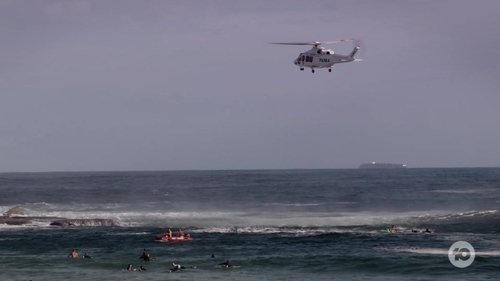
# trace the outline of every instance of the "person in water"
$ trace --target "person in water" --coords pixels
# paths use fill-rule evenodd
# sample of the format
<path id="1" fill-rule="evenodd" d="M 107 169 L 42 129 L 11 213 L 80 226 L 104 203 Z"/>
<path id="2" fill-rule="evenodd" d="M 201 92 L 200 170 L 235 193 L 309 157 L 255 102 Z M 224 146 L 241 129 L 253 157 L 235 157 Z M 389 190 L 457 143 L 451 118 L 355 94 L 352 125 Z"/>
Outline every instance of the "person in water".
<path id="1" fill-rule="evenodd" d="M 147 262 L 151 261 L 152 259 L 152 258 L 149 252 L 148 253 L 146 249 L 144 249 L 142 255 L 141 254 L 140 259 L 142 259 Z"/>
<path id="2" fill-rule="evenodd" d="M 387 228 L 387 231 L 390 233 L 396 233 L 397 231 L 396 227 L 393 225 L 391 227 Z"/>
<path id="3" fill-rule="evenodd" d="M 142 265 L 138 268 L 133 267 L 133 265 L 132 264 L 128 264 L 126 268 L 127 271 L 134 271 L 134 272 L 138 271 L 143 272 L 141 271 L 146 271 L 146 267 L 145 269 Z"/>
<path id="4" fill-rule="evenodd" d="M 86 259 L 91 259 L 92 257 L 86 253 L 84 253 L 83 258 Z"/>
<path id="5" fill-rule="evenodd" d="M 171 267 L 170 272 L 173 272 L 178 271 L 182 269 L 185 269 L 185 267 L 179 264 L 177 264 L 174 262 L 172 262 L 172 269 Z"/>
<path id="6" fill-rule="evenodd" d="M 172 232 L 171 228 L 168 228 L 167 233 L 166 231 L 166 235 L 168 238 L 172 238 Z"/>
<path id="7" fill-rule="evenodd" d="M 72 249 L 68 257 L 74 259 L 80 258 L 79 257 L 79 253 L 78 255 L 77 249 Z"/>
<path id="8" fill-rule="evenodd" d="M 229 260 L 226 260 L 226 261 L 218 265 L 221 265 L 225 267 L 225 268 L 229 268 L 233 266 L 232 265 Z"/>
<path id="9" fill-rule="evenodd" d="M 184 233 L 182 229 L 180 228 L 178 231 L 178 236 L 179 238 L 183 238 L 184 237 Z"/>
<path id="10" fill-rule="evenodd" d="M 422 232 L 426 233 L 432 233 L 430 229 L 428 228 L 426 228 L 425 231 Z"/>

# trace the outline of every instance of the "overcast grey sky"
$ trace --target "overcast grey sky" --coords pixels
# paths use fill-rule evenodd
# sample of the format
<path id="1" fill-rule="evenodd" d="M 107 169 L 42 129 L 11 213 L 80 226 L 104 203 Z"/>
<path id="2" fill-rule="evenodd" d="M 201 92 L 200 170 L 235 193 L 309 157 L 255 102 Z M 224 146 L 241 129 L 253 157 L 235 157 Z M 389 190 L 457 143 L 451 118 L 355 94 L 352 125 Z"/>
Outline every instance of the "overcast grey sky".
<path id="1" fill-rule="evenodd" d="M 371 161 L 407 163 L 411 167 L 500 166 L 500 1 L 430 1 L 426 0 L 338 1 L 143 1 L 57 0 L 35 1 L 0 0 L 0 171 L 110 170 L 318 168 L 350 168 Z M 361 54 L 364 62 L 336 65 L 332 71 L 301 72 L 292 64 L 298 53 L 307 49 L 300 46 L 280 46 L 267 44 L 276 41 L 323 41 L 352 37 L 362 39 L 366 48 Z M 340 53 L 350 53 L 352 45 L 332 45 Z"/>

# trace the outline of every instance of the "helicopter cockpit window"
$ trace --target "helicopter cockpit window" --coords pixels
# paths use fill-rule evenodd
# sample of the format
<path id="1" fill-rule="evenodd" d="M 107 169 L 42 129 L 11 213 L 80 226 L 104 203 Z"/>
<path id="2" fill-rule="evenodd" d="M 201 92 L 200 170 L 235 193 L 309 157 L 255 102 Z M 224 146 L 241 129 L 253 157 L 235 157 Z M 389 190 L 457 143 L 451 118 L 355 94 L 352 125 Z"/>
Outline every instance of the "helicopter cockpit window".
<path id="1" fill-rule="evenodd" d="M 304 62 L 305 58 L 305 56 L 302 56 L 301 59 L 302 62 Z"/>

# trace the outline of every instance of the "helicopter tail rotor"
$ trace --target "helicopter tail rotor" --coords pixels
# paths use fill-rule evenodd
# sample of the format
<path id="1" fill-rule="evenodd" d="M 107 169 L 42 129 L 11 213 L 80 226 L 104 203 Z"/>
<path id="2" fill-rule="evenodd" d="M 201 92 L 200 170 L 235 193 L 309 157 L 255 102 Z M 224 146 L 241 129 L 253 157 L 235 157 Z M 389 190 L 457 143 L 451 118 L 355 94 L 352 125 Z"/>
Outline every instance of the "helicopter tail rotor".
<path id="1" fill-rule="evenodd" d="M 361 46 L 355 46 L 353 50 L 352 51 L 349 56 L 352 58 L 354 58 L 355 54 L 359 51 L 360 47 Z"/>
<path id="2" fill-rule="evenodd" d="M 353 51 L 352 51 L 350 56 L 353 57 L 357 54 L 359 55 L 360 52 L 357 51 L 361 51 L 361 56 L 364 56 L 366 53 L 366 49 L 365 45 L 362 40 L 358 39 L 351 39 L 353 43 L 354 47 Z"/>

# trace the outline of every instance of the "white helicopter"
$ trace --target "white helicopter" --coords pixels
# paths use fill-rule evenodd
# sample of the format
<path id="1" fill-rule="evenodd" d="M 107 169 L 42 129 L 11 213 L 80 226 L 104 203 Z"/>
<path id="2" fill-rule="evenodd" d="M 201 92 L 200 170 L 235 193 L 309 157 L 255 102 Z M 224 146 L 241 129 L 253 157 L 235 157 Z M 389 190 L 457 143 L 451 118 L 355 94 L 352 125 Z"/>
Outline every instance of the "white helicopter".
<path id="1" fill-rule="evenodd" d="M 297 42 L 275 43 L 270 44 L 287 45 L 309 45 L 314 46 L 309 50 L 299 54 L 298 58 L 294 60 L 294 64 L 300 67 L 301 72 L 306 67 L 310 67 L 313 74 L 316 68 L 327 68 L 330 73 L 334 64 L 341 63 L 345 63 L 355 61 L 362 61 L 358 59 L 353 58 L 360 48 L 361 48 L 358 40 L 350 39 L 343 39 L 341 40 L 332 41 L 326 42 Z M 351 41 L 355 43 L 354 49 L 352 51 L 349 55 L 345 55 L 335 54 L 334 50 L 325 48 L 320 45 L 338 43 L 343 42 L 347 42 Z"/>

